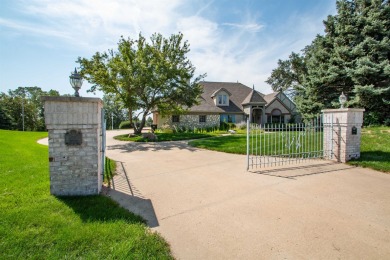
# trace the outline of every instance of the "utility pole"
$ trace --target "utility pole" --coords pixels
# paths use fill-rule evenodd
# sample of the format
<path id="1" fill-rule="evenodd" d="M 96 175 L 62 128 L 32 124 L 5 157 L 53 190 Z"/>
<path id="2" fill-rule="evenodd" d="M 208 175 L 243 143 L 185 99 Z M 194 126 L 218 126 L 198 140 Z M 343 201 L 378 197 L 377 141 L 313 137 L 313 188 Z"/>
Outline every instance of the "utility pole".
<path id="1" fill-rule="evenodd" d="M 111 113 L 112 121 L 112 131 L 114 129 L 113 126 L 114 121 L 113 118 L 113 112 Z"/>
<path id="2" fill-rule="evenodd" d="M 23 131 L 25 130 L 25 126 L 23 125 L 25 125 L 24 118 L 24 103 L 25 91 L 23 87 L 22 103 L 22 127 Z"/>

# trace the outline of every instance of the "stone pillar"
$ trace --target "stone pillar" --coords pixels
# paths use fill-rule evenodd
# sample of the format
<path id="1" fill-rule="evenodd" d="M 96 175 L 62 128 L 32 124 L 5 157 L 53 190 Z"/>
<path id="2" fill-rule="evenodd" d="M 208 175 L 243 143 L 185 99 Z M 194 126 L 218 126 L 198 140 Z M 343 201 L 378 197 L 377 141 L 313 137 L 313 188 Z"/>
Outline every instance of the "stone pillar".
<path id="1" fill-rule="evenodd" d="M 344 108 L 340 109 L 330 109 L 322 110 L 323 114 L 324 136 L 324 154 L 326 159 L 335 160 L 339 162 L 346 162 L 352 159 L 360 158 L 361 127 L 363 123 L 363 115 L 364 109 Z"/>
<path id="2" fill-rule="evenodd" d="M 43 97 L 45 112 L 45 123 L 48 130 L 49 142 L 50 186 L 50 191 L 52 195 L 65 196 L 89 195 L 100 194 L 102 183 L 101 124 L 101 115 L 102 103 L 101 99 L 97 98 L 65 97 Z"/>

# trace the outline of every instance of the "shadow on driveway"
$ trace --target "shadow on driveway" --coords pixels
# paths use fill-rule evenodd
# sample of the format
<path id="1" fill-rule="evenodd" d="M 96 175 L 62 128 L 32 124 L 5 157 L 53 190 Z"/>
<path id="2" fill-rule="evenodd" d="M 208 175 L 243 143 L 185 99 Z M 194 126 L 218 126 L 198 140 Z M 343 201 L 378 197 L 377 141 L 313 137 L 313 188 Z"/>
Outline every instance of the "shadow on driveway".
<path id="1" fill-rule="evenodd" d="M 338 171 L 342 171 L 348 169 L 355 168 L 354 166 L 350 166 L 343 164 L 335 162 L 318 161 L 308 165 L 302 165 L 292 166 L 281 168 L 272 168 L 261 170 L 250 170 L 250 172 L 259 174 L 264 175 L 276 177 L 289 179 L 296 180 L 296 178 L 320 174 L 329 173 L 333 173 Z"/>
<path id="2" fill-rule="evenodd" d="M 154 227 L 158 227 L 159 223 L 156 216 L 152 201 L 150 199 L 146 199 L 141 193 L 131 182 L 124 167 L 123 162 L 116 162 L 119 164 L 118 169 L 118 175 L 112 180 L 110 188 L 106 194 L 116 201 L 123 207 L 132 212 L 140 216 L 146 220 L 148 226 L 152 228 Z"/>
<path id="3" fill-rule="evenodd" d="M 183 150 L 187 150 L 193 152 L 194 152 L 200 149 L 192 147 L 188 145 L 188 141 L 170 141 L 168 142 L 123 142 L 123 144 L 118 144 L 107 146 L 107 150 L 121 150 L 125 153 L 135 152 L 135 151 L 139 152 L 158 151 L 164 150 L 165 151 L 176 149 Z"/>

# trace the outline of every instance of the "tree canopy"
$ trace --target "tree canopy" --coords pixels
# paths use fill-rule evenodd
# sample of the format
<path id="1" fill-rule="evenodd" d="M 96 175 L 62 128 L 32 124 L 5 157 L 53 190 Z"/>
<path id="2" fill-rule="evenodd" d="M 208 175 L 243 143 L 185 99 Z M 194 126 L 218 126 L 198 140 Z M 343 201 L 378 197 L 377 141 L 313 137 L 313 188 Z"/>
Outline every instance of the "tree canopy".
<path id="1" fill-rule="evenodd" d="M 277 68 L 273 70 L 266 82 L 270 84 L 274 90 L 285 90 L 292 89 L 294 96 L 294 100 L 303 116 L 307 118 L 319 113 L 321 109 L 340 106 L 337 102 L 339 95 L 343 92 L 348 96 L 348 107 L 362 107 L 366 109 L 365 116 L 365 123 L 384 123 L 387 118 L 389 122 L 390 106 L 390 5 L 388 0 L 337 0 L 337 15 L 329 15 L 324 22 L 325 28 L 325 35 L 317 35 L 315 39 L 298 54 L 292 53 L 287 61 L 279 60 Z"/>
<path id="2" fill-rule="evenodd" d="M 18 87 L 17 89 L 8 91 L 8 94 L 4 93 L 0 93 L 0 129 L 23 130 L 23 120 L 24 122 L 24 130 L 35 131 L 41 131 L 45 130 L 44 113 L 44 108 L 43 103 L 41 100 L 41 96 L 60 96 L 59 92 L 54 90 L 44 91 L 38 87 Z"/>
<path id="3" fill-rule="evenodd" d="M 140 127 L 135 129 L 135 133 L 140 133 L 145 124 L 146 118 L 153 110 L 157 110 L 164 115 L 182 112 L 186 108 L 190 107 L 197 103 L 197 99 L 201 93 L 199 82 L 206 75 L 201 75 L 194 78 L 195 68 L 186 56 L 190 50 L 188 41 L 183 41 L 183 34 L 172 34 L 169 38 L 165 38 L 160 34 L 153 34 L 148 42 L 140 33 L 137 40 L 121 38 L 118 44 L 118 50 L 111 50 L 102 53 L 98 52 L 90 59 L 78 57 L 81 69 L 81 73 L 85 79 L 93 85 L 90 91 L 100 90 L 106 93 L 112 93 L 125 104 L 129 111 L 129 119 L 132 120 L 134 111 L 138 111 L 141 116 Z"/>

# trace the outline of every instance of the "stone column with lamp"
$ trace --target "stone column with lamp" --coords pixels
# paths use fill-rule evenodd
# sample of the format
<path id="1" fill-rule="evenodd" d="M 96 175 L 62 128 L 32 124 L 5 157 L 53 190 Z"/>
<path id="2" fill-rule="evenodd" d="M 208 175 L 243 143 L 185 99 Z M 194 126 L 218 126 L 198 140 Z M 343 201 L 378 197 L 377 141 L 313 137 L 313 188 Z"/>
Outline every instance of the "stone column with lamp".
<path id="1" fill-rule="evenodd" d="M 347 99 L 343 92 L 338 99 L 341 105 L 340 109 L 328 109 L 322 110 L 323 114 L 324 136 L 324 155 L 326 159 L 334 160 L 340 162 L 346 162 L 352 159 L 360 158 L 361 129 L 363 122 L 363 115 L 364 109 L 348 108 L 344 108 Z"/>
<path id="2" fill-rule="evenodd" d="M 102 105 L 102 100 L 98 98 L 86 98 L 80 97 L 78 92 L 82 84 L 82 78 L 75 68 L 75 72 L 70 75 L 70 82 L 75 91 L 74 97 L 43 97 L 45 112 L 45 122 L 48 130 L 49 142 L 50 187 L 51 194 L 59 196 L 92 195 L 100 193 L 102 185 L 103 164 L 102 157 L 102 149 L 101 145 L 102 139 L 101 117 Z"/>

